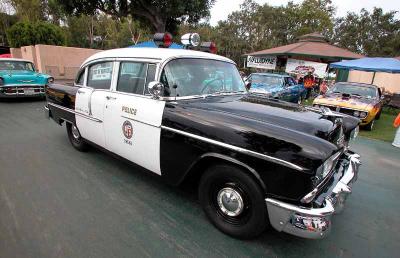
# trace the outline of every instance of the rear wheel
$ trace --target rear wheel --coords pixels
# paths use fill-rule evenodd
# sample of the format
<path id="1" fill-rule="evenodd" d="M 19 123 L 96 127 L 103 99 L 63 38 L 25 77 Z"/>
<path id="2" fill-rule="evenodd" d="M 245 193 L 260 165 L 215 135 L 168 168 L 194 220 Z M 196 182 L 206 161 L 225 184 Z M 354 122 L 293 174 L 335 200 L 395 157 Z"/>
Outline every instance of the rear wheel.
<path id="1" fill-rule="evenodd" d="M 87 151 L 88 149 L 88 145 L 84 140 L 80 134 L 80 133 L 77 127 L 74 125 L 70 123 L 66 123 L 66 126 L 68 137 L 71 143 L 74 148 L 80 151 Z"/>
<path id="2" fill-rule="evenodd" d="M 220 164 L 209 168 L 202 177 L 199 186 L 199 200 L 207 216 L 216 227 L 223 232 L 234 237 L 245 239 L 255 237 L 264 231 L 268 223 L 267 210 L 264 198 L 264 192 L 254 179 L 242 170 L 234 166 L 224 164 Z"/>
<path id="3" fill-rule="evenodd" d="M 372 131 L 374 125 L 374 121 L 376 120 L 372 120 L 369 124 L 365 125 L 364 129 L 365 127 L 365 130 L 370 131 Z"/>

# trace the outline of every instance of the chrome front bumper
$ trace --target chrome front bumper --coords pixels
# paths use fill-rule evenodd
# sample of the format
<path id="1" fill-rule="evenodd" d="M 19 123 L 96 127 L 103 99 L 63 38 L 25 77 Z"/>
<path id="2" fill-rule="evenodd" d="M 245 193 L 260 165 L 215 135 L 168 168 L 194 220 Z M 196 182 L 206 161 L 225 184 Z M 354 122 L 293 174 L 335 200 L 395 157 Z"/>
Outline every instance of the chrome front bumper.
<path id="1" fill-rule="evenodd" d="M 331 192 L 326 195 L 322 207 L 318 208 L 309 208 L 293 205 L 270 198 L 266 198 L 266 202 L 268 210 L 270 223 L 277 231 L 281 231 L 304 238 L 317 239 L 323 238 L 330 232 L 331 226 L 331 218 L 333 214 L 340 213 L 343 209 L 346 198 L 351 192 L 351 186 L 356 181 L 359 167 L 361 163 L 359 154 L 348 152 L 350 153 L 345 153 L 341 160 L 341 164 L 343 171 L 343 175 L 334 187 L 333 187 Z"/>

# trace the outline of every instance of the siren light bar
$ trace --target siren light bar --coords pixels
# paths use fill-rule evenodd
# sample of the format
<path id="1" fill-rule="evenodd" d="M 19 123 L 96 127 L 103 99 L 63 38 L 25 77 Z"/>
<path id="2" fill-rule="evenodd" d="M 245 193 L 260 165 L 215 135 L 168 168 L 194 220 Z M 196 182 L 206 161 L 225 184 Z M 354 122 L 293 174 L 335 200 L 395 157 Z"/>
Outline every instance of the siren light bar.
<path id="1" fill-rule="evenodd" d="M 167 33 L 155 33 L 153 39 L 154 43 L 158 46 L 157 47 L 165 48 L 169 48 L 172 44 L 172 36 L 170 33 L 166 32 Z"/>

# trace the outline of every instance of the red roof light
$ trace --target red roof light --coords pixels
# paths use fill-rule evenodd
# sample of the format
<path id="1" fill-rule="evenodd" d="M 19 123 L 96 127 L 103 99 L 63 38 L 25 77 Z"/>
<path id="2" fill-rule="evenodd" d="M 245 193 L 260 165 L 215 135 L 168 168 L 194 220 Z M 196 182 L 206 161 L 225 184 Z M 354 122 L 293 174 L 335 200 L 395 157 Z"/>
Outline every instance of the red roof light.
<path id="1" fill-rule="evenodd" d="M 159 47 L 165 48 L 169 48 L 171 46 L 172 42 L 172 36 L 170 33 L 166 32 L 167 33 L 155 33 L 153 39 L 154 43 Z"/>

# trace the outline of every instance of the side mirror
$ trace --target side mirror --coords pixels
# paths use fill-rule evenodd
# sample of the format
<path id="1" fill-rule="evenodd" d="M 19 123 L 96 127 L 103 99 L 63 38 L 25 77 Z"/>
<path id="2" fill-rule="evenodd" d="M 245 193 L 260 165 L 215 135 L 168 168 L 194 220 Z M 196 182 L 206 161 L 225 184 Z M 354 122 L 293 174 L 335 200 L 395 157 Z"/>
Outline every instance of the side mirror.
<path id="1" fill-rule="evenodd" d="M 152 95 L 154 99 L 159 99 L 164 90 L 164 86 L 161 82 L 155 81 L 151 81 L 153 82 L 149 82 L 148 86 L 148 90 L 151 95 Z"/>

